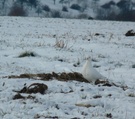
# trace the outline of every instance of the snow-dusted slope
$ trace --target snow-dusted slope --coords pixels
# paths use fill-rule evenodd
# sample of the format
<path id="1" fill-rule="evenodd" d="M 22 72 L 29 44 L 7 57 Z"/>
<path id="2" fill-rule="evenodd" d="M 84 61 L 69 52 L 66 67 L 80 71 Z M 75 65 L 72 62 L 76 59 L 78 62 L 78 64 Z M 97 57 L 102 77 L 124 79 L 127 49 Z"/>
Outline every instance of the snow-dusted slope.
<path id="1" fill-rule="evenodd" d="M 44 17 L 55 17 L 52 14 L 52 12 L 56 11 L 59 12 L 60 16 L 58 17 L 67 18 L 82 18 L 87 19 L 89 17 L 95 18 L 97 15 L 99 11 L 99 8 L 103 5 L 107 3 L 112 0 L 107 0 L 74 0 L 36 0 L 38 1 L 36 7 L 31 7 L 31 4 L 29 2 L 25 2 L 24 0 L 23 7 L 24 11 L 26 12 L 27 16 L 33 17 L 37 16 Z M 19 6 L 19 5 L 21 6 L 22 4 L 19 4 L 22 2 L 15 2 L 18 1 L 22 1 L 20 0 L 1 0 L 0 5 L 0 15 L 3 16 L 7 16 L 11 10 L 12 8 L 15 4 Z M 77 10 L 69 8 L 74 4 L 76 4 L 80 6 L 81 8 L 81 10 Z M 47 5 L 50 9 L 50 11 L 48 12 L 47 13 L 44 9 L 43 11 L 43 6 L 44 6 Z M 66 7 L 68 12 L 61 11 L 64 5 Z M 16 10 L 10 15 L 14 15 L 15 11 L 17 14 L 19 10 Z M 121 0 L 113 0 L 116 4 L 117 3 Z M 118 13 L 119 13 L 119 11 L 115 11 Z M 19 15 L 21 16 L 22 14 L 20 13 Z M 135 1 L 133 0 L 132 0 L 133 2 Z"/>
<path id="2" fill-rule="evenodd" d="M 135 26 L 135 23 L 127 22 L 122 22 L 96 21 L 78 20 L 56 19 L 30 18 L 12 17 L 0 17 L 0 118 L 5 119 L 27 119 L 51 117 L 65 118 L 70 119 L 70 118 L 91 119 L 104 119 L 110 117 L 117 119 L 131 119 L 135 118 L 134 108 L 135 108 L 135 70 L 132 66 L 135 62 L 134 60 L 135 54 L 135 37 L 126 37 L 124 34 Z M 91 56 L 93 60 L 93 66 L 98 67 L 97 70 L 98 71 L 113 82 L 121 86 L 128 86 L 125 91 L 121 88 L 116 86 L 108 87 L 99 86 L 88 83 L 73 81 L 63 82 L 54 80 L 50 81 L 42 81 L 31 79 L 13 79 L 3 78 L 3 76 L 16 75 L 24 73 L 31 73 L 66 72 L 74 72 L 72 71 L 80 72 L 87 56 Z M 12 100 L 13 97 L 16 93 L 12 90 L 18 90 L 22 89 L 24 85 L 29 85 L 36 82 L 45 84 L 49 87 L 45 95 L 38 94 L 31 94 L 31 96 L 35 96 L 35 99 L 24 99 Z M 23 57 L 18 58 L 18 55 L 27 51 L 35 52 L 35 57 Z M 21 94 L 24 96 L 28 96 L 28 94 Z M 85 107 L 84 105 L 88 105 L 90 107 Z"/>

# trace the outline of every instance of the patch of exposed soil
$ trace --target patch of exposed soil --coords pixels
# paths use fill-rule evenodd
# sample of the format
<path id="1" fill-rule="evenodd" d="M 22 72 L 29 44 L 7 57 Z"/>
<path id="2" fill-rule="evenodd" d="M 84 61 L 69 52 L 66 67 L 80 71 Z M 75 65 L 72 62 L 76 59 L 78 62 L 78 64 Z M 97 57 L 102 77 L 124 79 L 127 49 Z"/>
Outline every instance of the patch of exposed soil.
<path id="1" fill-rule="evenodd" d="M 63 72 L 59 74 L 54 72 L 50 73 L 48 73 L 44 74 L 46 73 L 36 74 L 24 74 L 16 75 L 6 76 L 9 78 L 26 78 L 35 79 L 47 81 L 51 80 L 55 78 L 57 80 L 62 81 L 66 81 L 73 80 L 83 82 L 90 83 L 85 79 L 83 78 L 82 74 L 78 73 L 79 72 L 67 73 Z"/>
<path id="2" fill-rule="evenodd" d="M 92 97 L 96 99 L 98 98 L 102 98 L 102 96 L 100 95 L 96 95 Z"/>
<path id="3" fill-rule="evenodd" d="M 43 118 L 44 119 L 59 119 L 59 117 L 57 116 L 45 116 L 37 114 L 34 118 L 35 119 Z"/>
<path id="4" fill-rule="evenodd" d="M 35 83 L 31 84 L 31 85 L 27 87 L 28 86 L 24 86 L 21 90 L 17 91 L 15 90 L 12 91 L 17 92 L 17 93 L 18 94 L 14 95 L 13 100 L 20 99 L 35 99 L 35 97 L 30 95 L 28 96 L 23 96 L 19 93 L 28 93 L 26 94 L 39 93 L 44 94 L 45 92 L 48 88 L 49 87 L 45 84 L 41 83 Z"/>
<path id="5" fill-rule="evenodd" d="M 90 107 L 95 107 L 95 105 L 87 104 L 75 104 L 76 106 L 89 108 Z"/>
<path id="6" fill-rule="evenodd" d="M 21 93 L 29 93 L 27 94 L 35 93 L 39 93 L 44 94 L 45 92 L 48 88 L 49 87 L 45 84 L 41 83 L 34 83 L 29 86 L 28 87 L 24 86 L 25 87 L 20 90 L 21 91 L 16 91 L 14 92 Z"/>
<path id="7" fill-rule="evenodd" d="M 95 85 L 102 86 L 110 87 L 113 86 L 118 87 L 123 89 L 124 91 L 128 89 L 128 86 L 123 86 L 113 83 L 114 82 L 105 81 L 97 79 L 95 82 Z"/>
<path id="8" fill-rule="evenodd" d="M 18 94 L 14 95 L 13 100 L 20 99 L 35 99 L 35 97 L 30 95 L 26 96 L 26 97 L 21 95 L 20 93 L 16 93 Z"/>
<path id="9" fill-rule="evenodd" d="M 109 114 L 106 114 L 107 119 L 108 118 L 112 118 L 112 114 L 111 113 L 107 113 Z"/>
<path id="10" fill-rule="evenodd" d="M 38 80 L 48 81 L 54 79 L 58 80 L 59 81 L 68 81 L 73 80 L 81 82 L 91 83 L 88 81 L 84 78 L 83 78 L 82 74 L 81 74 L 77 72 L 68 73 L 64 72 L 60 73 L 51 72 L 53 73 L 48 73 L 44 74 L 46 73 L 34 74 L 29 74 L 25 73 L 27 74 L 14 75 L 3 77 L 4 78 L 10 78 L 8 79 L 13 78 L 26 78 Z M 105 81 L 97 79 L 95 82 L 95 85 L 101 86 L 105 86 L 109 87 L 114 86 L 122 88 L 124 90 L 128 89 L 128 87 L 126 86 L 117 85 L 117 84 L 107 81 Z M 26 92 L 31 93 L 31 90 L 29 89 L 25 89 L 25 86 L 23 90 L 22 91 L 22 92 L 24 91 L 28 91 Z M 42 86 L 41 85 L 37 87 L 36 88 L 37 90 L 36 91 L 38 90 L 39 93 L 43 94 L 41 93 L 44 93 L 40 91 L 39 92 L 39 87 L 41 88 Z M 32 86 L 34 86 L 32 85 L 27 88 L 30 88 Z M 36 89 L 32 89 L 32 93 L 33 91 L 34 90 Z M 37 84 L 33 84 L 35 85 Z M 36 93 L 38 92 L 36 92 L 34 92 Z"/>
<path id="11" fill-rule="evenodd" d="M 94 35 L 96 36 L 100 36 L 105 37 L 104 35 L 99 33 L 95 33 Z"/>
<path id="12" fill-rule="evenodd" d="M 131 30 L 127 31 L 128 32 L 124 35 L 127 36 L 135 36 L 135 31 L 134 30 Z"/>
<path id="13" fill-rule="evenodd" d="M 13 100 L 20 99 L 25 99 L 25 97 L 18 93 L 19 94 L 16 94 L 13 98 Z"/>

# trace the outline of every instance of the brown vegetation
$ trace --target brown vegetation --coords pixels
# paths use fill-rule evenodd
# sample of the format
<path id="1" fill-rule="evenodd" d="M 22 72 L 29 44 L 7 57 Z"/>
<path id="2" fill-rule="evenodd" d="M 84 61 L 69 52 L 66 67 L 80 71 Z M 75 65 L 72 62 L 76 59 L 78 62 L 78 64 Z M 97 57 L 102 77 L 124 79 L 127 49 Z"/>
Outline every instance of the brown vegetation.
<path id="1" fill-rule="evenodd" d="M 127 31 L 128 32 L 124 35 L 127 36 L 135 36 L 135 31 L 134 30 L 131 30 Z"/>
<path id="2" fill-rule="evenodd" d="M 41 80 L 48 81 L 53 79 L 54 78 L 57 80 L 62 81 L 66 81 L 73 80 L 83 82 L 89 83 L 88 82 L 87 80 L 83 78 L 82 74 L 75 72 L 71 73 L 67 73 L 63 72 L 59 74 L 54 72 L 51 73 L 48 73 L 44 74 L 46 73 L 36 74 L 27 74 L 13 75 L 7 77 L 10 78 L 28 78 Z"/>

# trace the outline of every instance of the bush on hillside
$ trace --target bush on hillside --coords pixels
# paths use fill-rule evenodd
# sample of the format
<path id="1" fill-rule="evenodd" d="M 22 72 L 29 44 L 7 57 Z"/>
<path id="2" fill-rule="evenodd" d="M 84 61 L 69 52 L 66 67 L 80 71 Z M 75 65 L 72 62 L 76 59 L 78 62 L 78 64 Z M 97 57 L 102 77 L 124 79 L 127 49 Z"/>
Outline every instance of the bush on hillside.
<path id="1" fill-rule="evenodd" d="M 47 5 L 43 5 L 42 9 L 47 12 L 50 12 L 50 7 Z"/>
<path id="2" fill-rule="evenodd" d="M 81 9 L 81 7 L 77 4 L 73 4 L 69 7 L 72 9 L 80 11 Z"/>
<path id="3" fill-rule="evenodd" d="M 27 2 L 31 7 L 32 9 L 32 7 L 36 8 L 39 4 L 39 0 L 27 0 Z"/>
<path id="4" fill-rule="evenodd" d="M 23 10 L 25 9 L 21 7 L 16 4 L 14 4 L 11 8 L 9 14 L 8 12 L 8 16 L 27 16 L 27 14 L 26 10 Z"/>
<path id="5" fill-rule="evenodd" d="M 88 19 L 89 16 L 86 14 L 80 14 L 76 17 L 79 19 Z"/>
<path id="6" fill-rule="evenodd" d="M 51 13 L 51 17 L 56 18 L 61 18 L 62 17 L 60 11 L 56 10 L 52 10 Z"/>
<path id="7" fill-rule="evenodd" d="M 62 11 L 67 12 L 68 12 L 68 10 L 66 6 L 63 6 L 62 9 Z"/>

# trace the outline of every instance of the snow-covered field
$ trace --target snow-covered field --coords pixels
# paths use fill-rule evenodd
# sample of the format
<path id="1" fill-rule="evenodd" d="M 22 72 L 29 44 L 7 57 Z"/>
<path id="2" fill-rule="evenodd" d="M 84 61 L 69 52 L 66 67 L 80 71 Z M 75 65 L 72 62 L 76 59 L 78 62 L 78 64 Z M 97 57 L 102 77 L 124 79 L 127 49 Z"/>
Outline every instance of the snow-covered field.
<path id="1" fill-rule="evenodd" d="M 132 67 L 135 63 L 135 37 L 126 37 L 125 34 L 128 30 L 134 29 L 135 23 L 127 22 L 92 21 L 84 20 L 53 19 L 33 18 L 5 17 L 0 17 L 0 119 L 46 119 L 51 118 L 62 119 L 105 119 L 109 118 L 118 119 L 135 119 L 135 68 Z M 65 82 L 55 80 L 45 81 L 23 78 L 12 79 L 5 78 L 5 76 L 18 75 L 25 73 L 49 73 L 54 72 L 58 73 L 65 72 L 81 72 L 82 67 L 85 62 L 85 58 L 91 56 L 93 60 L 93 65 L 98 71 L 112 82 L 121 86 L 127 87 L 124 91 L 121 87 L 111 86 L 112 87 L 104 86 L 100 86 L 84 82 L 70 81 Z M 31 94 L 21 93 L 22 96 L 33 96 L 36 98 L 29 98 L 12 100 L 15 94 L 17 93 L 12 90 L 21 90 L 25 85 L 28 86 L 33 83 L 41 83 L 46 84 L 48 88 L 45 94 L 35 93 L 37 94 Z M 33 52 L 36 57 L 20 57 L 18 56 L 25 52 Z"/>

